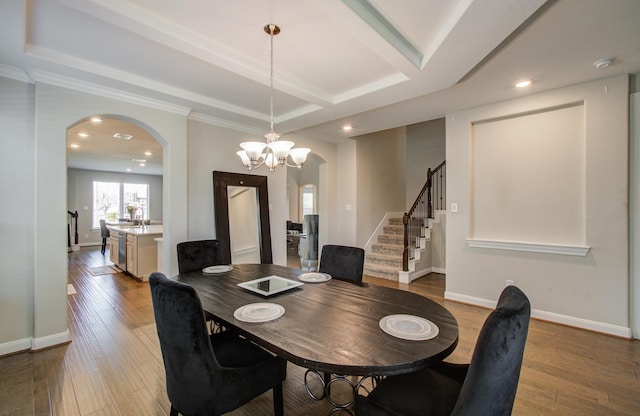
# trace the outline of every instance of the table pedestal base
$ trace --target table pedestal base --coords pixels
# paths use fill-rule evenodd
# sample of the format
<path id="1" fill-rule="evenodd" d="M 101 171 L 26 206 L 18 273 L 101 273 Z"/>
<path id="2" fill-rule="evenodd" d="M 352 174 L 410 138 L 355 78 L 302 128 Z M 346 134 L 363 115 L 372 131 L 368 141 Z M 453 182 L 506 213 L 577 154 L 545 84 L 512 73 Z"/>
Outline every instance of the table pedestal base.
<path id="1" fill-rule="evenodd" d="M 309 395 L 315 400 L 319 401 L 326 397 L 333 407 L 330 414 L 337 413 L 343 411 L 351 415 L 353 414 L 349 408 L 354 404 L 357 393 L 362 389 L 368 393 L 370 392 L 369 388 L 364 384 L 368 381 L 372 390 L 383 377 L 363 377 L 356 383 L 349 378 L 353 376 L 332 374 L 328 377 L 324 377 L 321 373 L 315 370 L 306 370 L 304 380 L 305 387 Z M 331 386 L 339 383 L 345 383 L 351 391 L 350 398 L 345 402 L 338 402 L 336 398 L 331 396 Z M 318 378 L 318 382 L 321 386 L 321 393 L 314 393 L 309 383 L 309 373 Z"/>

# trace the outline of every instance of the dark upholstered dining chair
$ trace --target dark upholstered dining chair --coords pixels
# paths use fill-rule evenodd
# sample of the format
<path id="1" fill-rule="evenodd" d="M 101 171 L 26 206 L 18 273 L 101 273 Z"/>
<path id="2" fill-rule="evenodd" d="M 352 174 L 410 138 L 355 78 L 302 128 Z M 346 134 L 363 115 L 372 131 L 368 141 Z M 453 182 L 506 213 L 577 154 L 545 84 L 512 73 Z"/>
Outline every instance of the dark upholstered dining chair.
<path id="1" fill-rule="evenodd" d="M 282 383 L 286 376 L 286 360 L 273 355 L 231 331 L 208 335 L 200 298 L 191 286 L 169 279 L 163 273 L 155 272 L 150 275 L 149 281 L 157 330 L 165 368 L 167 393 L 171 404 L 171 416 L 213 416 L 229 412 L 273 388 L 274 414 L 283 416 L 283 400 Z"/>
<path id="2" fill-rule="evenodd" d="M 329 274 L 335 279 L 347 281 L 358 284 L 362 284 L 364 261 L 365 253 L 362 248 L 337 245 L 324 245 L 322 249 L 319 268 L 319 272 Z"/>
<path id="3" fill-rule="evenodd" d="M 220 264 L 219 255 L 219 249 L 220 245 L 218 240 L 202 240 L 181 242 L 177 244 L 177 256 L 179 273 L 185 273 L 202 269 L 206 267 Z"/>
<path id="4" fill-rule="evenodd" d="M 201 240 L 181 242 L 177 244 L 177 256 L 179 273 L 186 273 L 194 271 L 200 271 L 206 267 L 220 265 L 219 246 L 219 241 L 215 239 L 209 240 Z M 213 315 L 205 311 L 206 320 L 211 322 L 211 332 L 218 332 L 224 329 L 224 326 L 217 321 Z"/>
<path id="5" fill-rule="evenodd" d="M 360 285 L 367 285 L 362 283 L 365 252 L 362 248 L 338 245 L 323 245 L 318 272 L 330 274 L 333 279 L 341 280 Z M 330 373 L 325 372 L 322 377 L 326 391 L 325 393 L 330 395 L 330 385 L 332 377 Z"/>
<path id="6" fill-rule="evenodd" d="M 487 318 L 480 332 L 470 364 L 450 364 L 442 362 L 431 368 L 414 373 L 388 377 L 380 382 L 378 386 L 367 396 L 357 396 L 355 405 L 356 415 L 376 416 L 405 415 L 506 416 L 511 414 L 515 398 L 520 373 L 530 317 L 530 303 L 524 293 L 515 286 L 509 286 L 502 291 L 496 308 Z"/>
<path id="7" fill-rule="evenodd" d="M 102 241 L 101 252 L 104 256 L 106 250 L 107 238 L 110 238 L 110 230 L 107 228 L 106 223 L 104 219 L 99 220 L 100 226 L 101 235 Z"/>

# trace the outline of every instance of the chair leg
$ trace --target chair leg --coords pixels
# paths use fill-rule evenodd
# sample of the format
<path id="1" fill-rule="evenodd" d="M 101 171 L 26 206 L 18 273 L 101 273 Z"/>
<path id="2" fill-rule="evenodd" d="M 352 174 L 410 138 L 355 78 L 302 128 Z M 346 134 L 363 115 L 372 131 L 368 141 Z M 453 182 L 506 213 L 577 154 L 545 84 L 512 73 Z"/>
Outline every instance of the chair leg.
<path id="1" fill-rule="evenodd" d="M 172 406 L 174 405 L 171 405 L 170 414 L 170 416 L 179 416 L 179 412 Z"/>
<path id="2" fill-rule="evenodd" d="M 106 238 L 104 238 L 102 239 L 101 254 L 103 254 L 104 256 L 106 249 Z"/>
<path id="3" fill-rule="evenodd" d="M 277 384 L 279 385 L 274 386 L 273 390 L 274 416 L 284 416 L 283 405 L 283 388 L 282 383 Z"/>

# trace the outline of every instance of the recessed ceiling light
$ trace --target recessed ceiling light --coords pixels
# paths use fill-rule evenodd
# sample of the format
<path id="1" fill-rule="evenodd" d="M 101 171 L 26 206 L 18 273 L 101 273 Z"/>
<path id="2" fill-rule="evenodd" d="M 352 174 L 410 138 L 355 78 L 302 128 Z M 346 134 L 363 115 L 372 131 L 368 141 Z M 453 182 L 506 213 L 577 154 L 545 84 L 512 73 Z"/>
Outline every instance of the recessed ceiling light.
<path id="1" fill-rule="evenodd" d="M 71 146 L 69 147 L 73 148 L 77 148 L 81 147 L 77 144 L 74 143 L 69 145 Z"/>
<path id="2" fill-rule="evenodd" d="M 91 122 L 95 123 L 99 123 L 102 122 L 102 119 L 99 117 L 91 117 Z"/>
<path id="3" fill-rule="evenodd" d="M 139 165 L 140 167 L 144 167 L 145 165 L 145 163 L 140 163 Z"/>
<path id="4" fill-rule="evenodd" d="M 131 168 L 126 168 L 127 173 L 128 172 L 131 172 Z"/>
<path id="5" fill-rule="evenodd" d="M 122 133 L 116 133 L 112 136 L 115 138 L 126 140 L 129 140 L 134 136 L 126 134 Z"/>
<path id="6" fill-rule="evenodd" d="M 524 88 L 529 86 L 533 82 L 530 80 L 524 80 L 516 83 L 515 86 L 518 88 Z"/>
<path id="7" fill-rule="evenodd" d="M 148 151 L 147 151 L 143 153 L 147 156 L 151 156 L 152 154 L 152 152 Z"/>
<path id="8" fill-rule="evenodd" d="M 85 132 L 82 132 L 78 133 L 78 136 L 84 138 L 90 137 L 89 136 L 89 134 Z"/>
<path id="9" fill-rule="evenodd" d="M 605 68 L 609 66 L 614 62 L 615 58 L 604 58 L 594 62 L 594 66 L 598 69 L 600 69 Z"/>
<path id="10" fill-rule="evenodd" d="M 352 126 L 350 125 L 344 125 L 343 127 L 343 131 L 350 131 L 352 130 Z"/>
<path id="11" fill-rule="evenodd" d="M 140 163 L 145 163 L 146 161 L 146 159 L 134 159 L 136 158 L 132 159 L 133 162 Z"/>

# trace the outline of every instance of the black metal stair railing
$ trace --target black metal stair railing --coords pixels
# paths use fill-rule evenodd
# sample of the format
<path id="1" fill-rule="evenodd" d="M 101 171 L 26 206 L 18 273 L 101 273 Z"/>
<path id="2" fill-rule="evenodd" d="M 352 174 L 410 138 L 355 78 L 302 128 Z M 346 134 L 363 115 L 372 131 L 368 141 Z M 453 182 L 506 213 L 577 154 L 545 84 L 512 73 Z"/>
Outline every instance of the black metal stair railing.
<path id="1" fill-rule="evenodd" d="M 446 201 L 446 160 L 432 171 L 429 167 L 427 173 L 427 180 L 409 211 L 403 215 L 404 236 L 403 243 L 403 271 L 409 271 L 409 261 L 413 258 L 410 254 L 415 249 L 421 248 L 422 239 L 425 237 L 425 226 L 429 218 L 433 218 L 434 210 L 440 210 L 445 209 Z"/>

